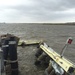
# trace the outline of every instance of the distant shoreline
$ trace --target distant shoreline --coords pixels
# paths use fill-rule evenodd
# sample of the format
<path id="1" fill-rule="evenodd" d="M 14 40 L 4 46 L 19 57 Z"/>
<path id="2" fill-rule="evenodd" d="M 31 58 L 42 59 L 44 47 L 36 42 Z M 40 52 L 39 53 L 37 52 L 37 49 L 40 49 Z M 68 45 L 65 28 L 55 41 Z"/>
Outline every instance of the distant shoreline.
<path id="1" fill-rule="evenodd" d="M 1 24 L 27 24 L 31 25 L 35 24 L 42 25 L 74 25 L 75 27 L 75 22 L 73 23 L 7 23 L 3 22 L 5 23 L 0 23 Z"/>

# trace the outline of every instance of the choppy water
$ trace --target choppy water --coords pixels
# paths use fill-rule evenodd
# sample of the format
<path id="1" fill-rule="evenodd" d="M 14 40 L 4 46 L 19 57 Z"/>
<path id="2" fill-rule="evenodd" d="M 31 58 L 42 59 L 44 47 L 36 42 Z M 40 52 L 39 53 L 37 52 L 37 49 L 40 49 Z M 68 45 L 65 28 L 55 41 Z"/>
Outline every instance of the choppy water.
<path id="1" fill-rule="evenodd" d="M 68 48 L 65 52 L 64 55 L 66 57 L 75 63 L 75 26 L 67 25 L 68 26 L 64 25 L 43 25 L 39 24 L 41 25 L 35 24 L 0 24 L 0 35 L 8 33 L 10 33 L 20 37 L 22 39 L 41 39 L 45 40 L 46 43 L 50 46 L 56 51 L 60 53 L 68 37 L 72 37 L 73 38 L 73 42 Z M 44 70 L 41 70 L 37 68 L 34 64 L 35 59 L 34 55 L 35 57 L 36 48 L 34 47 L 26 47 L 24 48 L 19 48 L 18 51 L 18 55 L 19 67 L 20 75 L 42 75 L 44 74 Z"/>
<path id="2" fill-rule="evenodd" d="M 69 25 L 71 26 L 66 25 L 68 26 L 64 25 L 43 25 L 39 24 L 41 25 L 35 24 L 0 24 L 0 36 L 1 34 L 10 33 L 18 36 L 22 39 L 44 39 L 47 43 L 48 44 L 54 49 L 59 52 L 61 51 L 64 45 L 66 40 L 67 40 L 68 37 L 73 37 L 74 40 L 73 41 L 72 45 L 69 46 L 64 55 L 65 55 L 70 59 L 75 62 L 75 26 L 73 26 Z"/>

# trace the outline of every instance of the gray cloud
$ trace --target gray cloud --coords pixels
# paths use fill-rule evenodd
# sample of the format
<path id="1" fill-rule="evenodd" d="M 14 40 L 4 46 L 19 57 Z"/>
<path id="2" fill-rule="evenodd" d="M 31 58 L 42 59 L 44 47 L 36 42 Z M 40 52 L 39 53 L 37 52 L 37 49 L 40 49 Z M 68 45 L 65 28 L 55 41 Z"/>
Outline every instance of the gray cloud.
<path id="1" fill-rule="evenodd" d="M 7 10 L 8 11 L 9 9 L 10 13 L 4 13 L 7 18 L 8 15 L 8 18 L 12 21 L 13 19 L 13 22 L 15 18 L 17 22 L 18 20 L 22 21 L 20 20 L 25 21 L 22 19 L 26 19 L 28 23 L 29 21 L 32 22 L 50 22 L 57 21 L 58 19 L 58 23 L 60 19 L 64 21 L 62 22 L 64 22 L 65 17 L 67 22 L 69 17 L 71 20 L 72 16 L 74 19 L 75 13 L 74 15 L 75 9 L 75 0 L 30 0 L 32 1 L 28 4 L 24 3 L 24 2 L 18 5 L 6 6 L 2 8 L 4 9 L 0 8 L 0 11 L 5 10 L 6 11 Z"/>

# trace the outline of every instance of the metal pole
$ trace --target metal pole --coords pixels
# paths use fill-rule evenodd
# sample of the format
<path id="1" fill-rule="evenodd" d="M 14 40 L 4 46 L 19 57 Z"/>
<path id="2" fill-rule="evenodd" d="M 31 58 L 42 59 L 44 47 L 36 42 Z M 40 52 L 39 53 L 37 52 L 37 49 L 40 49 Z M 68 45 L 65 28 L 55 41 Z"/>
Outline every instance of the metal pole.
<path id="1" fill-rule="evenodd" d="M 2 72 L 4 72 L 4 63 L 3 56 L 3 52 L 0 48 L 0 75 L 2 75 Z"/>
<path id="2" fill-rule="evenodd" d="M 65 45 L 62 50 L 60 55 L 61 55 L 62 58 L 64 54 L 64 53 L 67 48 L 69 44 L 71 44 L 73 40 L 72 37 L 69 37 L 67 40 Z"/>
<path id="3" fill-rule="evenodd" d="M 1 48 L 0 50 L 0 75 L 1 75 Z"/>

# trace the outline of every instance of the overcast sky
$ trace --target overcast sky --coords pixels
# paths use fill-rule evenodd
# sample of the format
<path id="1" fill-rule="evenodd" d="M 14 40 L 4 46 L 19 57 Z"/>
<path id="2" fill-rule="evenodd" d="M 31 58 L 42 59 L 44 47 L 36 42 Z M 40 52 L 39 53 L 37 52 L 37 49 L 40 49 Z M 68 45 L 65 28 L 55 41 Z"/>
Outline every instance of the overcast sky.
<path id="1" fill-rule="evenodd" d="M 75 0 L 0 0 L 0 22 L 72 22 L 74 21 L 75 23 Z"/>

